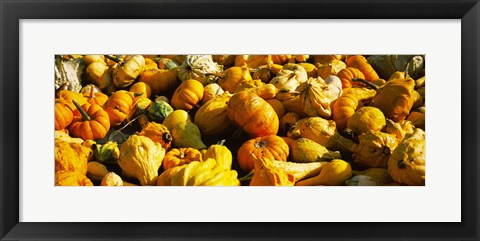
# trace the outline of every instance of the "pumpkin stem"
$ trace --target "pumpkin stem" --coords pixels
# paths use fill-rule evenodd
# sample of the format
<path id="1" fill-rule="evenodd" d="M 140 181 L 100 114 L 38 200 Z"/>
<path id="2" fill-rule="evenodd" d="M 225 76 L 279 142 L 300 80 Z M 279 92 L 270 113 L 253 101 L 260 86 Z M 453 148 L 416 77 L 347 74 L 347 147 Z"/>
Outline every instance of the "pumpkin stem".
<path id="1" fill-rule="evenodd" d="M 359 78 L 352 78 L 352 82 L 361 82 L 374 89 L 374 90 L 378 90 L 379 88 L 379 86 L 363 79 Z"/>
<path id="2" fill-rule="evenodd" d="M 81 114 L 83 118 L 83 120 L 91 121 L 91 117 L 87 114 L 85 110 L 83 110 L 81 106 L 73 99 L 72 100 L 73 104 L 75 105 L 77 109 Z"/>
<path id="3" fill-rule="evenodd" d="M 127 123 L 122 127 L 117 130 L 120 131 L 124 129 L 132 123 L 141 117 L 145 115 L 140 115 L 136 117 Z"/>
<path id="4" fill-rule="evenodd" d="M 224 138 L 223 140 L 222 140 L 218 142 L 217 141 L 217 145 L 219 145 L 224 146 L 225 140 Z"/>
<path id="5" fill-rule="evenodd" d="M 259 148 L 263 148 L 268 144 L 264 141 L 259 141 L 255 142 L 255 146 L 254 144 L 255 147 L 261 149 Z"/>
<path id="6" fill-rule="evenodd" d="M 93 99 L 94 93 L 94 87 L 91 87 L 89 95 L 90 100 L 92 97 Z"/>

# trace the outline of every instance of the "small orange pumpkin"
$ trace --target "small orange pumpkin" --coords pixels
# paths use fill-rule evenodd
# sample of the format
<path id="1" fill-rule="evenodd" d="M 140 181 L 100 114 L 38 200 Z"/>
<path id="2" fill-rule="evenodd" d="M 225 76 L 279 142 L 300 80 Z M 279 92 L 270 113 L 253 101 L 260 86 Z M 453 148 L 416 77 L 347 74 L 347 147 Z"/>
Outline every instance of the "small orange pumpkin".
<path id="1" fill-rule="evenodd" d="M 254 158 L 267 158 L 271 160 L 286 161 L 289 154 L 289 147 L 287 143 L 281 137 L 274 135 L 259 137 L 247 141 L 238 149 L 237 156 L 238 164 L 243 171 L 248 172 L 254 169 Z"/>
<path id="2" fill-rule="evenodd" d="M 349 56 L 346 61 L 347 66 L 355 68 L 361 71 L 365 77 L 365 80 L 370 81 L 374 81 L 380 78 L 373 68 L 369 63 L 365 57 L 361 55 L 355 55 L 353 56 Z"/>
<path id="3" fill-rule="evenodd" d="M 65 101 L 60 99 L 55 99 L 55 130 L 61 130 L 67 128 L 73 120 L 73 113 L 72 111 Z"/>
<path id="4" fill-rule="evenodd" d="M 340 97 L 334 102 L 332 110 L 332 119 L 335 121 L 336 125 L 338 131 L 343 131 L 347 126 L 348 121 L 350 118 L 355 112 L 361 102 L 352 94 L 347 94 Z"/>
<path id="5" fill-rule="evenodd" d="M 174 148 L 169 151 L 166 154 L 163 160 L 162 165 L 164 169 L 165 170 L 178 166 L 184 165 L 189 163 L 193 161 L 198 161 L 202 162 L 202 153 L 198 150 L 194 148 Z"/>
<path id="6" fill-rule="evenodd" d="M 139 82 L 144 82 L 151 88 L 151 92 L 155 95 L 164 95 L 164 94 L 174 90 L 178 83 L 177 77 L 173 70 L 153 69 L 144 70 L 140 75 L 138 79 Z"/>
<path id="7" fill-rule="evenodd" d="M 135 94 L 136 99 L 143 98 L 150 98 L 151 94 L 151 88 L 147 83 L 143 82 L 137 82 L 130 87 L 129 91 Z"/>
<path id="8" fill-rule="evenodd" d="M 104 108 L 110 118 L 110 122 L 112 126 L 118 126 L 124 121 L 129 119 L 133 113 L 135 109 L 134 102 L 135 98 L 133 92 L 128 92 L 124 90 L 119 90 L 112 94 L 107 101 Z"/>
<path id="9" fill-rule="evenodd" d="M 173 109 L 181 109 L 187 111 L 192 109 L 202 100 L 204 92 L 204 88 L 202 83 L 194 79 L 190 79 L 183 82 L 175 91 L 172 97 L 171 102 Z"/>
<path id="10" fill-rule="evenodd" d="M 73 120 L 69 127 L 69 131 L 73 137 L 79 137 L 85 140 L 96 140 L 103 139 L 106 135 L 110 128 L 110 124 L 109 117 L 106 111 L 103 110 L 102 107 L 96 104 L 85 103 L 82 107 L 74 100 L 73 101 L 74 105 L 78 108 L 73 112 Z"/>
<path id="11" fill-rule="evenodd" d="M 360 85 L 359 83 L 355 83 L 355 84 L 352 83 L 352 79 L 356 78 L 365 79 L 365 77 L 363 73 L 359 70 L 355 68 L 349 67 L 346 68 L 339 71 L 341 72 L 338 72 L 337 77 L 339 77 L 342 83 L 342 88 L 349 88 L 353 86 L 354 85 Z"/>
<path id="12" fill-rule="evenodd" d="M 94 88 L 90 88 L 90 92 L 88 94 L 84 93 L 84 96 L 88 99 L 87 102 L 91 104 L 96 104 L 102 106 L 105 104 L 108 99 L 108 97 L 107 95 L 102 93 L 103 92 L 96 92 L 95 93 Z"/>

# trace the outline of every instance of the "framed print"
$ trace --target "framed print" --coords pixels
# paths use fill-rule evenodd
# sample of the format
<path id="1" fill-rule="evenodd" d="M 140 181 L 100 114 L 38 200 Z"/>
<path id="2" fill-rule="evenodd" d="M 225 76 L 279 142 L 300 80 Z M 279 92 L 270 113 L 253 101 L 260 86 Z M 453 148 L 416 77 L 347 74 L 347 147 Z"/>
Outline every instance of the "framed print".
<path id="1" fill-rule="evenodd" d="M 429 239 L 478 240 L 478 128 L 479 4 L 477 0 L 461 1 L 428 0 L 419 2 L 391 1 L 183 1 L 78 1 L 3 1 L 1 5 L 1 92 L 2 106 L 0 110 L 1 240 L 104 240 L 232 240 L 425 240 Z M 355 98 L 351 117 L 336 118 L 340 97 Z M 253 151 L 277 144 L 273 157 L 256 157 L 266 153 Z M 222 102 L 222 116 L 201 108 Z M 184 184 L 222 185 L 225 187 L 177 187 Z M 166 82 L 173 75 L 172 85 L 158 85 L 157 74 Z M 84 70 L 75 73 L 75 61 L 83 65 Z M 351 90 L 364 90 L 365 100 Z M 401 106 L 391 96 L 403 96 Z M 231 126 L 217 125 L 223 117 Z M 120 111 L 124 102 L 130 103 L 124 112 Z M 278 117 L 288 112 L 291 119 Z M 371 167 L 377 174 L 365 174 Z M 137 151 L 145 145 L 148 152 Z M 71 80 L 80 79 L 77 86 Z"/>

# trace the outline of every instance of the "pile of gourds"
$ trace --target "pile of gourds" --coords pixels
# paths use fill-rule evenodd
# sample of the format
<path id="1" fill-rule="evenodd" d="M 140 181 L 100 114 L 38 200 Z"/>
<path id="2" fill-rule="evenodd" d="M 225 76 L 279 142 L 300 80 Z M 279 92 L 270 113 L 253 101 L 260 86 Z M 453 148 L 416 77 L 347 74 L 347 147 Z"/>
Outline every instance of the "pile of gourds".
<path id="1" fill-rule="evenodd" d="M 137 185 L 160 186 L 246 186 L 367 185 L 371 186 L 400 185 L 425 185 L 425 57 L 420 55 L 146 55 L 57 55 L 55 63 L 56 76 L 55 81 L 55 184 L 61 186 L 133 186 Z"/>

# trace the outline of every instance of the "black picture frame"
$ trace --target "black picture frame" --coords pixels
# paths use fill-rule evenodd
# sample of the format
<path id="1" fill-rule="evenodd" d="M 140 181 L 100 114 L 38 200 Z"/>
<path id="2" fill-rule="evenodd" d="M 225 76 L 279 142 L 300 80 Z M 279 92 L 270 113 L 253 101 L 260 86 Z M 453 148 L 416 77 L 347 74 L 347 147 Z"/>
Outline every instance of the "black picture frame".
<path id="1" fill-rule="evenodd" d="M 257 1 L 245 0 L 224 1 L 218 0 L 144 0 L 140 1 L 126 0 L 106 0 L 90 1 L 68 0 L 0 0 L 1 29 L 0 62 L 1 79 L 0 84 L 1 101 L 0 116 L 0 213 L 1 217 L 0 234 L 1 240 L 222 240 L 479 240 L 479 180 L 478 135 L 479 72 L 479 59 L 480 29 L 479 24 L 480 6 L 477 0 L 361 0 L 357 1 L 341 0 L 302 0 L 298 1 L 276 0 L 261 0 Z M 462 222 L 458 223 L 92 223 L 31 223 L 19 222 L 19 57 L 19 19 L 92 19 L 156 19 L 160 18 L 173 19 L 266 19 L 298 18 L 303 19 L 461 19 L 461 77 L 462 101 L 461 152 L 462 161 L 461 174 L 461 210 Z"/>

